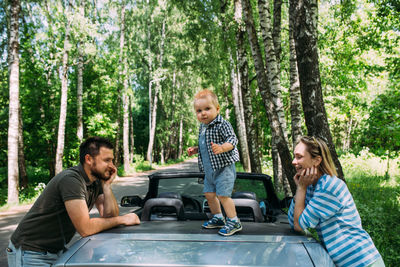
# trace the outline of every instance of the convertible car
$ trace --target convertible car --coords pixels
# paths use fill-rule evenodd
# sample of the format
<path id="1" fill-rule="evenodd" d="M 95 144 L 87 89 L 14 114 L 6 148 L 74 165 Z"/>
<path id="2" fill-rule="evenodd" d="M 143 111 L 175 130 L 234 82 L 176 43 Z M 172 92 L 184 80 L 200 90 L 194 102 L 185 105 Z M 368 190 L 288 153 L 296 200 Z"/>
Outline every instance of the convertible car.
<path id="1" fill-rule="evenodd" d="M 138 196 L 124 196 L 119 204 L 123 207 L 132 207 L 132 211 L 138 214 L 141 219 L 141 225 L 126 227 L 117 227 L 95 235 L 79 239 L 60 257 L 55 266 L 219 266 L 283 266 L 287 267 L 298 266 L 304 267 L 313 266 L 334 267 L 333 262 L 321 244 L 310 236 L 302 235 L 291 230 L 285 213 L 282 208 L 287 207 L 288 200 L 280 201 L 275 193 L 271 177 L 264 174 L 238 173 L 232 197 L 239 217 L 243 226 L 243 230 L 230 237 L 224 237 L 217 234 L 218 229 L 203 229 L 200 225 L 211 217 L 210 209 L 202 191 L 204 174 L 199 172 L 178 172 L 176 173 L 156 173 L 149 176 L 149 188 L 144 200 Z"/>

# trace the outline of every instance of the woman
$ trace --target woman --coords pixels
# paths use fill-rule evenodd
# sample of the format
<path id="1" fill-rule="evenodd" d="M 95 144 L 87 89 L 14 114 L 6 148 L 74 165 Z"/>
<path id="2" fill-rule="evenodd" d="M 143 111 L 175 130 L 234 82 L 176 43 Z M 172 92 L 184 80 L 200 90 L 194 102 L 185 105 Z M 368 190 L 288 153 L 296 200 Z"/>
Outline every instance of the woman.
<path id="1" fill-rule="evenodd" d="M 297 188 L 296 194 L 290 206 L 288 216 L 289 222 L 292 228 L 297 231 L 302 231 L 308 228 L 316 228 L 320 239 L 322 243 L 337 266 L 353 267 L 370 266 L 376 267 L 385 266 L 381 256 L 374 245 L 372 240 L 366 231 L 362 228 L 361 220 L 353 199 L 345 183 L 340 179 L 336 177 L 337 173 L 328 148 L 325 142 L 318 138 L 302 136 L 295 147 L 293 164 L 297 172 L 294 178 Z"/>

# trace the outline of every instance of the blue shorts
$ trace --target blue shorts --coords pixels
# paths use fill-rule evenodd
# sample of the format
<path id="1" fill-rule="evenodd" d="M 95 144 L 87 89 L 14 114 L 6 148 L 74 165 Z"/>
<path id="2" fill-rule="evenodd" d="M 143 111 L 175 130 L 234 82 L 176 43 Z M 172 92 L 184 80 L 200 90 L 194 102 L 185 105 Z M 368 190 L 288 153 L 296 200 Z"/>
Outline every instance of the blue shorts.
<path id="1" fill-rule="evenodd" d="M 210 175 L 206 175 L 204 182 L 204 188 L 203 193 L 216 193 L 217 196 L 225 196 L 230 197 L 232 193 L 236 177 L 236 173 L 235 164 L 229 165 L 217 170 Z"/>

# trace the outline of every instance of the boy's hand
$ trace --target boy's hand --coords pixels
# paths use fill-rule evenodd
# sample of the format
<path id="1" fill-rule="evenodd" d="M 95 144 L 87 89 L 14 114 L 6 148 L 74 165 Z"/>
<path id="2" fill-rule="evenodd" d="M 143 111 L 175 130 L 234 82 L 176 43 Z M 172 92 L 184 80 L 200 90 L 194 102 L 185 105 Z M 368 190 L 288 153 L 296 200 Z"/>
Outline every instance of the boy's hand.
<path id="1" fill-rule="evenodd" d="M 198 153 L 198 147 L 189 147 L 187 150 L 188 156 L 191 156 Z"/>
<path id="2" fill-rule="evenodd" d="M 215 144 L 212 142 L 211 141 L 211 146 L 213 153 L 217 155 L 218 154 L 224 153 L 225 152 L 222 146 L 222 145 Z"/>

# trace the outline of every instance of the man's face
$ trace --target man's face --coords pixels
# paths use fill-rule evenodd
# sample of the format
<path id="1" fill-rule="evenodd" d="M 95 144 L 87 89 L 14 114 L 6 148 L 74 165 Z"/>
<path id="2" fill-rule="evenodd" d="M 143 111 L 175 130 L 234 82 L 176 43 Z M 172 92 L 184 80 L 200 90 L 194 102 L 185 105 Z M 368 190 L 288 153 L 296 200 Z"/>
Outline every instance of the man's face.
<path id="1" fill-rule="evenodd" d="M 91 174 L 94 176 L 98 179 L 106 181 L 110 179 L 112 175 L 116 172 L 116 168 L 113 163 L 114 156 L 113 155 L 113 150 L 105 147 L 101 147 L 99 151 L 99 154 L 93 158 L 92 159 L 92 163 L 90 167 Z"/>

